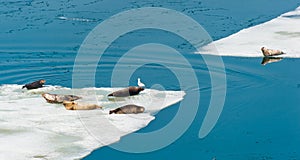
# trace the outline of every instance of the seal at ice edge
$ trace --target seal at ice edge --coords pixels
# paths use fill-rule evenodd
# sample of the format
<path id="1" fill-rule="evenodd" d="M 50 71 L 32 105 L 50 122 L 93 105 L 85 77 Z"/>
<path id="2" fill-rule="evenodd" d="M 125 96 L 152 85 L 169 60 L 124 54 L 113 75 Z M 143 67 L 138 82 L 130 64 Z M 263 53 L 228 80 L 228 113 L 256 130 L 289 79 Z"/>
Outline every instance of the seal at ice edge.
<path id="1" fill-rule="evenodd" d="M 261 50 L 264 56 L 267 57 L 280 55 L 285 54 L 284 52 L 280 50 L 268 49 L 264 47 L 262 47 Z"/>
<path id="2" fill-rule="evenodd" d="M 126 105 L 109 111 L 109 114 L 115 113 L 116 114 L 132 114 L 143 113 L 145 110 L 145 108 L 141 106 L 133 105 L 135 104 L 129 104 L 131 105 Z"/>
<path id="3" fill-rule="evenodd" d="M 45 93 L 41 95 L 43 96 L 42 97 L 49 103 L 63 103 L 63 101 L 74 101 L 80 99 L 81 99 L 81 97 L 73 95 L 63 95 L 53 94 Z"/>
<path id="4" fill-rule="evenodd" d="M 33 89 L 42 88 L 46 81 L 47 80 L 42 79 L 28 84 L 26 84 L 21 88 L 24 89 L 25 88 L 29 90 Z"/>
<path id="5" fill-rule="evenodd" d="M 121 97 L 126 97 L 136 95 L 140 93 L 140 92 L 144 90 L 144 88 L 142 87 L 130 86 L 130 87 L 123 89 L 119 90 L 109 94 L 108 96 Z"/>

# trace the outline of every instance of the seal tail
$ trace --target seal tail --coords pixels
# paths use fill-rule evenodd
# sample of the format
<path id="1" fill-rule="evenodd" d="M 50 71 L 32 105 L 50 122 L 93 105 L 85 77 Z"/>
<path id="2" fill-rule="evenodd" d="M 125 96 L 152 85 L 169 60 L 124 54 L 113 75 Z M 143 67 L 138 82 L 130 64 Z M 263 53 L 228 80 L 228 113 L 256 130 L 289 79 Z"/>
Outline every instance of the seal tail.
<path id="1" fill-rule="evenodd" d="M 285 52 L 279 52 L 281 53 L 277 53 L 270 56 L 270 57 L 274 56 L 278 56 L 286 54 Z"/>
<path id="2" fill-rule="evenodd" d="M 103 107 L 101 106 L 96 105 L 96 108 L 103 109 Z"/>
<path id="3" fill-rule="evenodd" d="M 110 110 L 109 113 L 110 114 L 114 113 L 114 110 Z"/>
<path id="4" fill-rule="evenodd" d="M 109 96 L 113 96 L 113 93 L 109 94 L 107 95 Z"/>
<path id="5" fill-rule="evenodd" d="M 27 86 L 25 85 L 21 87 L 23 88 L 21 89 L 23 89 Z"/>

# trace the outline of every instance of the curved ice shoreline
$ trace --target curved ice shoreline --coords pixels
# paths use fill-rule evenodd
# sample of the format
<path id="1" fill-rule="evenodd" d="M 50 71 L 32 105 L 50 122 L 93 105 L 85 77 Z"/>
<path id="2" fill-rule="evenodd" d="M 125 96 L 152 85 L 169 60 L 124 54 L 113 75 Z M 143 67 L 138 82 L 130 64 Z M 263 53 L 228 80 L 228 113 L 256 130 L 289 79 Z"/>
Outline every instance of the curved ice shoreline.
<path id="1" fill-rule="evenodd" d="M 119 88 L 94 88 L 72 89 L 56 86 L 50 86 L 32 91 L 21 90 L 21 85 L 2 85 L 0 88 L 0 142 L 0 159 L 72 159 L 84 157 L 97 148 L 111 144 L 119 140 L 123 136 L 136 131 L 146 126 L 154 119 L 153 113 L 165 108 L 182 100 L 185 94 L 183 91 L 160 91 L 151 89 L 147 89 L 141 93 L 141 95 L 115 101 L 107 101 L 106 94 Z M 61 104 L 49 104 L 39 95 L 44 92 L 64 94 L 78 94 L 84 97 L 81 101 L 87 101 L 97 103 L 106 107 L 102 110 L 78 111 L 67 111 Z M 146 113 L 135 115 L 108 115 L 108 110 L 127 103 L 142 104 L 146 109 Z"/>
<path id="2" fill-rule="evenodd" d="M 240 31 L 236 33 L 222 39 L 213 42 L 208 45 L 199 49 L 200 54 L 216 54 L 214 51 L 214 47 L 216 47 L 219 53 L 216 55 L 227 56 L 255 57 L 261 57 L 263 56 L 260 50 L 262 46 L 269 48 L 282 50 L 287 53 L 282 57 L 300 58 L 300 49 L 298 45 L 300 41 L 300 20 L 299 22 L 300 14 L 300 6 L 296 10 L 285 13 L 276 18 L 269 21 Z"/>

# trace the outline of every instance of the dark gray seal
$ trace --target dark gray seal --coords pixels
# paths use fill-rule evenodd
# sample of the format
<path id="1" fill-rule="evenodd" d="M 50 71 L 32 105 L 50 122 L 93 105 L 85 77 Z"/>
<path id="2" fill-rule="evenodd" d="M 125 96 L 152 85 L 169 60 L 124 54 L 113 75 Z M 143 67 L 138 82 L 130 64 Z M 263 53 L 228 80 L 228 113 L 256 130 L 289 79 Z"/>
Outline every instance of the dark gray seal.
<path id="1" fill-rule="evenodd" d="M 130 86 L 130 87 L 123 89 L 119 90 L 109 94 L 108 96 L 120 97 L 124 97 L 136 95 L 140 93 L 140 92 L 144 90 L 144 88 L 142 87 Z"/>
<path id="2" fill-rule="evenodd" d="M 29 90 L 33 89 L 42 88 L 46 81 L 47 80 L 42 79 L 28 84 L 26 84 L 21 88 L 24 89 L 22 88 L 27 88 Z"/>
<path id="3" fill-rule="evenodd" d="M 132 114 L 143 113 L 145 110 L 145 108 L 141 106 L 133 105 L 135 104 L 129 104 L 131 105 L 126 105 L 113 110 L 111 110 L 110 109 L 109 114 L 115 113 L 116 114 Z"/>
<path id="4" fill-rule="evenodd" d="M 73 95 L 63 95 L 53 94 L 46 93 L 42 94 L 42 97 L 49 103 L 63 103 L 63 101 L 74 101 L 80 99 L 81 97 Z"/>

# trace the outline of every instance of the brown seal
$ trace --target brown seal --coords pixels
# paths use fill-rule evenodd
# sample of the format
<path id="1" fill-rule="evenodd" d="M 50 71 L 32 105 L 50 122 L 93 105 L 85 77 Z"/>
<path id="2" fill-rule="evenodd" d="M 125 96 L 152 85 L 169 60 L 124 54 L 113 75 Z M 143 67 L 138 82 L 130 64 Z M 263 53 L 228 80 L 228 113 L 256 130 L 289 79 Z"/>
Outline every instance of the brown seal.
<path id="1" fill-rule="evenodd" d="M 133 105 L 135 104 L 129 104 L 131 105 L 126 105 L 109 111 L 109 114 L 115 113 L 116 114 L 132 114 L 143 113 L 145 110 L 145 108 L 141 106 Z"/>
<path id="2" fill-rule="evenodd" d="M 97 109 L 101 109 L 104 107 L 94 104 L 82 104 L 72 101 L 63 101 L 63 103 L 64 107 L 68 110 L 90 110 Z"/>
<path id="3" fill-rule="evenodd" d="M 109 94 L 108 96 L 120 97 L 124 97 L 136 95 L 140 93 L 140 92 L 144 90 L 144 88 L 142 87 L 130 86 L 130 87 L 123 89 L 119 90 Z"/>
<path id="4" fill-rule="evenodd" d="M 80 99 L 81 97 L 73 95 L 63 95 L 53 94 L 46 93 L 42 94 L 42 97 L 49 103 L 63 103 L 63 101 L 74 101 Z"/>
<path id="5" fill-rule="evenodd" d="M 42 79 L 28 84 L 26 84 L 21 88 L 24 89 L 22 88 L 27 88 L 29 90 L 33 89 L 42 88 L 46 81 L 47 80 Z"/>
<path id="6" fill-rule="evenodd" d="M 267 57 L 280 55 L 285 54 L 283 51 L 271 49 L 268 49 L 264 47 L 262 47 L 261 50 L 264 56 Z"/>

